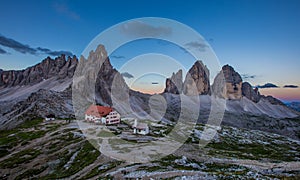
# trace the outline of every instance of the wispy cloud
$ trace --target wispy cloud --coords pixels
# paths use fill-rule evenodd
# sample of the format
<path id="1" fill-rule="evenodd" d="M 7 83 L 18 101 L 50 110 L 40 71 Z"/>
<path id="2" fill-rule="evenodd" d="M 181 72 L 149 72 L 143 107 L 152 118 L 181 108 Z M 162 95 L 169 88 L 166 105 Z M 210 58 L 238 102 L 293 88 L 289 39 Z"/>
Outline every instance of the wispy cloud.
<path id="1" fill-rule="evenodd" d="M 75 20 L 79 20 L 81 19 L 79 15 L 68 7 L 66 4 L 62 3 L 55 3 L 53 6 L 55 10 L 59 13 L 68 17 Z"/>
<path id="2" fill-rule="evenodd" d="M 73 54 L 71 52 L 67 51 L 51 51 L 50 49 L 38 47 L 37 50 L 39 50 L 39 51 L 52 56 L 58 56 L 62 54 L 65 54 L 67 56 L 72 56 Z"/>
<path id="3" fill-rule="evenodd" d="M 189 49 L 193 49 L 201 51 L 205 51 L 208 46 L 205 42 L 197 41 L 193 41 L 188 43 L 187 44 L 186 42 L 185 47 Z"/>
<path id="4" fill-rule="evenodd" d="M 13 39 L 0 35 L 0 45 L 2 45 L 4 47 L 12 49 L 20 53 L 25 54 L 30 54 L 34 55 L 45 54 L 52 56 L 58 56 L 62 54 L 64 54 L 68 56 L 72 56 L 72 53 L 68 51 L 64 51 L 62 50 L 58 51 L 54 51 L 47 48 L 37 47 L 39 48 L 34 48 L 19 42 Z M 4 50 L 0 48 L 0 54 L 10 54 Z"/>
<path id="5" fill-rule="evenodd" d="M 270 83 L 265 83 L 267 84 L 255 86 L 258 88 L 278 88 L 278 86 L 274 84 Z"/>
<path id="6" fill-rule="evenodd" d="M 159 39 L 156 39 L 157 44 L 164 46 L 171 45 L 172 43 L 171 42 Z"/>
<path id="7" fill-rule="evenodd" d="M 121 73 L 122 76 L 129 79 L 133 78 L 135 77 L 131 74 L 127 72 L 125 72 Z"/>
<path id="8" fill-rule="evenodd" d="M 282 87 L 287 88 L 298 88 L 300 86 L 294 85 L 285 85 Z"/>
<path id="9" fill-rule="evenodd" d="M 246 74 L 241 74 L 243 80 L 244 78 L 245 80 L 248 79 L 254 79 L 258 76 L 254 75 Z"/>
<path id="10" fill-rule="evenodd" d="M 126 56 L 118 55 L 114 55 L 110 56 L 111 58 L 118 59 L 124 59 L 125 57 Z"/>
<path id="11" fill-rule="evenodd" d="M 158 45 L 165 46 L 171 45 L 174 43 L 171 42 L 158 39 L 156 41 Z M 189 53 L 187 49 L 187 48 L 182 47 L 178 45 L 174 44 L 176 46 L 185 53 Z"/>
<path id="12" fill-rule="evenodd" d="M 181 50 L 185 53 L 189 53 L 189 51 L 185 48 L 178 46 L 180 50 Z"/>
<path id="13" fill-rule="evenodd" d="M 155 37 L 164 36 L 168 36 L 172 34 L 172 30 L 170 27 L 162 26 L 155 26 L 139 21 L 135 20 L 137 21 L 131 21 L 124 24 L 120 27 L 121 32 L 127 35 L 137 37 L 149 37 L 147 36 Z"/>
<path id="14" fill-rule="evenodd" d="M 0 49 L 0 54 L 7 54 L 7 52 L 1 48 Z"/>
<path id="15" fill-rule="evenodd" d="M 1 35 L 0 36 L 0 45 L 4 46 L 5 47 L 11 48 L 18 52 L 25 54 L 27 53 L 32 54 L 36 54 L 37 49 L 32 48 L 28 45 L 23 44 L 12 39 L 5 37 Z"/>

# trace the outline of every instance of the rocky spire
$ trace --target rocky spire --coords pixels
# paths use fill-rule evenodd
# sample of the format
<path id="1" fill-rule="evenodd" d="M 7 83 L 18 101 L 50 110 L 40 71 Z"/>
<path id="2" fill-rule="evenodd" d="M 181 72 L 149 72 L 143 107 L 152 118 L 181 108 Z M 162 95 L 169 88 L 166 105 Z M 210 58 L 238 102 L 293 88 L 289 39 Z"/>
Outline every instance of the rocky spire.
<path id="1" fill-rule="evenodd" d="M 210 93 L 210 92 L 209 71 L 206 66 L 201 62 L 203 61 L 196 61 L 187 74 L 183 85 L 183 93 L 187 95 L 205 95 Z"/>
<path id="2" fill-rule="evenodd" d="M 113 96 L 114 94 L 114 99 L 121 100 L 119 99 L 125 98 L 128 93 L 129 89 L 122 76 L 111 64 L 108 56 L 104 46 L 99 44 L 95 51 L 90 51 L 89 55 L 86 60 L 83 56 L 80 59 L 79 67 L 76 71 L 76 75 L 73 81 L 73 90 L 80 94 L 84 97 L 90 101 L 95 100 L 97 104 L 108 105 L 112 105 L 112 91 L 114 91 Z M 95 97 L 92 96 L 95 95 Z"/>
<path id="3" fill-rule="evenodd" d="M 52 59 L 49 57 L 45 58 L 42 62 L 35 65 L 31 67 L 29 67 L 23 70 L 16 70 L 2 71 L 0 74 L 0 87 L 6 87 L 27 85 L 31 85 L 36 84 L 44 80 L 51 78 L 56 78 L 60 79 L 69 78 L 73 77 L 74 72 L 76 68 L 78 61 L 76 57 L 77 56 L 70 57 L 69 56 L 67 61 L 65 55 L 62 54 L 62 55 L 55 58 L 56 59 Z"/>
<path id="4" fill-rule="evenodd" d="M 181 69 L 175 74 L 174 72 L 171 77 L 172 78 L 167 78 L 166 81 L 166 87 L 164 91 L 166 93 L 181 94 L 182 92 L 183 84 L 182 75 L 182 71 Z"/>
<path id="5" fill-rule="evenodd" d="M 216 77 L 214 80 L 213 86 L 212 87 L 213 91 L 212 91 L 214 95 L 227 99 L 234 100 L 243 98 L 242 97 L 242 79 L 240 75 L 234 69 L 234 68 L 228 65 L 224 65 L 226 66 L 223 66 L 221 71 Z"/>
<path id="6" fill-rule="evenodd" d="M 242 85 L 242 95 L 249 99 L 250 100 L 256 103 L 260 101 L 259 100 L 261 99 L 261 96 L 258 90 L 258 88 L 253 89 L 253 88 L 250 83 L 246 82 L 243 82 Z"/>

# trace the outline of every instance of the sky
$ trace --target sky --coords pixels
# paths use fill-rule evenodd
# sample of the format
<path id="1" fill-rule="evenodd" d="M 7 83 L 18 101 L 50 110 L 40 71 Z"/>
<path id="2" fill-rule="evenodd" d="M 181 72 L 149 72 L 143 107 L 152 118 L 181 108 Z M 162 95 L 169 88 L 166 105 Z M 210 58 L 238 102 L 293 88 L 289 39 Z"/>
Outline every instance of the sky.
<path id="1" fill-rule="evenodd" d="M 261 93 L 274 96 L 284 101 L 300 101 L 300 74 L 299 68 L 300 64 L 300 0 L 262 0 L 187 1 L 161 1 L 157 0 L 151 1 L 81 1 L 77 0 L 67 1 L 1 1 L 0 12 L 0 20 L 2 24 L 0 30 L 0 68 L 5 70 L 14 69 L 23 69 L 39 62 L 48 56 L 54 57 L 62 53 L 80 56 L 98 34 L 117 24 L 134 18 L 151 17 L 167 18 L 183 24 L 191 28 L 201 35 L 208 46 L 211 54 L 215 54 L 220 67 L 226 64 L 233 66 L 242 76 L 244 81 L 249 81 L 253 86 L 261 85 Z M 172 72 L 179 69 L 171 70 L 171 66 L 163 64 L 156 64 L 153 58 L 159 59 L 157 54 L 167 62 L 178 61 L 180 66 L 189 69 L 195 60 L 175 44 L 155 39 L 139 40 L 125 44 L 111 53 L 111 63 L 122 73 L 128 73 L 125 81 L 133 87 L 139 89 L 145 81 L 158 89 L 163 89 L 165 76 L 170 76 Z M 152 65 L 154 68 L 160 66 L 166 66 L 166 70 L 156 74 L 141 75 L 136 71 Z M 169 30 L 166 24 L 153 24 L 153 28 L 158 28 L 168 36 Z M 138 60 L 143 61 L 143 65 L 128 66 L 132 61 L 137 62 Z M 154 92 L 149 85 L 144 91 Z M 271 88 L 263 84 L 271 83 L 275 85 Z M 215 75 L 215 70 L 211 70 L 211 74 Z M 170 30 L 174 33 L 174 27 Z M 138 68 L 133 68 L 128 72 L 132 66 Z M 285 85 L 294 85 L 285 87 Z"/>

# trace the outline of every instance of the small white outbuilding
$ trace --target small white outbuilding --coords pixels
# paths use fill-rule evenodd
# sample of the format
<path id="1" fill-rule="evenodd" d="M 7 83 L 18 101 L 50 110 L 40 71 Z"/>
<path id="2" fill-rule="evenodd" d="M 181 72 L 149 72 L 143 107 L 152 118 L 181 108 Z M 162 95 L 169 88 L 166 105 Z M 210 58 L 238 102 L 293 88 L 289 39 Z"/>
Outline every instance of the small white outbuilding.
<path id="1" fill-rule="evenodd" d="M 55 115 L 53 114 L 48 114 L 47 116 L 46 114 L 45 121 L 50 121 L 55 120 Z"/>
<path id="2" fill-rule="evenodd" d="M 149 128 L 147 124 L 145 123 L 137 123 L 137 120 L 135 119 L 133 127 L 133 133 L 136 134 L 146 135 L 149 134 Z"/>

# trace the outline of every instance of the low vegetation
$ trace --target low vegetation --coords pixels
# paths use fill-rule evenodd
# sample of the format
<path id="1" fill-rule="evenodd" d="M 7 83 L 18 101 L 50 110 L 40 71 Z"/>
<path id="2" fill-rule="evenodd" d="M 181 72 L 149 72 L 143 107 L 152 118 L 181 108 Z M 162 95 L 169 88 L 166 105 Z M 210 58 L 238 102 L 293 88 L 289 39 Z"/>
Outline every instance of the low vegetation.
<path id="1" fill-rule="evenodd" d="M 27 163 L 31 160 L 37 157 L 37 156 L 41 154 L 41 152 L 40 150 L 32 149 L 27 149 L 22 151 L 21 151 L 15 154 L 12 154 L 12 156 L 4 161 L 3 160 L 0 164 L 0 168 L 4 169 L 7 168 L 12 168 L 16 167 L 21 164 L 26 163 Z"/>
<path id="2" fill-rule="evenodd" d="M 51 173 L 46 176 L 45 176 L 41 178 L 50 179 L 54 179 L 65 178 L 70 176 L 81 170 L 92 163 L 99 157 L 100 153 L 100 152 L 93 147 L 88 141 L 83 142 L 83 143 L 81 148 L 74 150 L 76 151 L 69 152 L 69 150 L 66 150 L 60 154 L 59 155 L 60 159 L 59 157 L 60 162 L 54 169 Z M 65 165 L 69 163 L 69 167 Z M 73 160 L 72 157 L 76 157 Z M 77 153 L 76 154 L 76 155 L 73 154 Z"/>
<path id="3" fill-rule="evenodd" d="M 300 142 L 281 136 L 260 131 L 256 131 L 226 127 L 221 128 L 211 127 L 216 129 L 217 133 L 210 143 L 209 142 L 205 148 L 200 150 L 198 144 L 200 140 L 201 134 L 206 127 L 202 124 L 197 124 L 194 131 L 182 147 L 172 154 L 145 164 L 126 164 L 125 162 L 114 160 L 101 154 L 93 145 L 98 144 L 98 139 L 94 140 L 92 144 L 85 139 L 81 131 L 73 126 L 68 127 L 64 121 L 58 121 L 51 123 L 46 123 L 39 119 L 24 124 L 13 130 L 1 131 L 0 136 L 0 179 L 7 177 L 14 179 L 67 179 L 72 177 L 74 179 L 88 179 L 92 178 L 109 179 L 116 177 L 128 178 L 144 176 L 145 177 L 151 177 L 151 173 L 154 174 L 178 172 L 200 172 L 205 174 L 209 177 L 215 178 L 226 179 L 230 178 L 237 179 L 246 179 L 257 178 L 261 179 L 270 178 L 274 178 L 283 179 L 287 177 L 297 179 L 300 173 L 299 171 L 282 169 L 275 169 L 276 173 L 266 171 L 258 170 L 257 167 L 252 168 L 242 163 L 239 164 L 231 162 L 231 160 L 238 160 L 238 162 L 249 161 L 251 160 L 256 162 L 267 163 L 295 162 L 300 160 Z M 121 152 L 125 152 L 129 151 L 128 147 L 121 147 L 125 140 L 110 138 L 112 133 L 107 131 L 101 131 L 98 136 L 107 138 L 109 144 L 115 149 Z M 162 126 L 163 133 L 150 134 L 149 136 L 158 136 L 162 138 L 172 130 L 173 126 Z M 156 125 L 155 131 L 160 132 L 160 129 Z M 137 144 L 137 142 L 125 141 L 128 143 Z M 29 167 L 26 169 L 21 169 L 18 167 Z"/>

